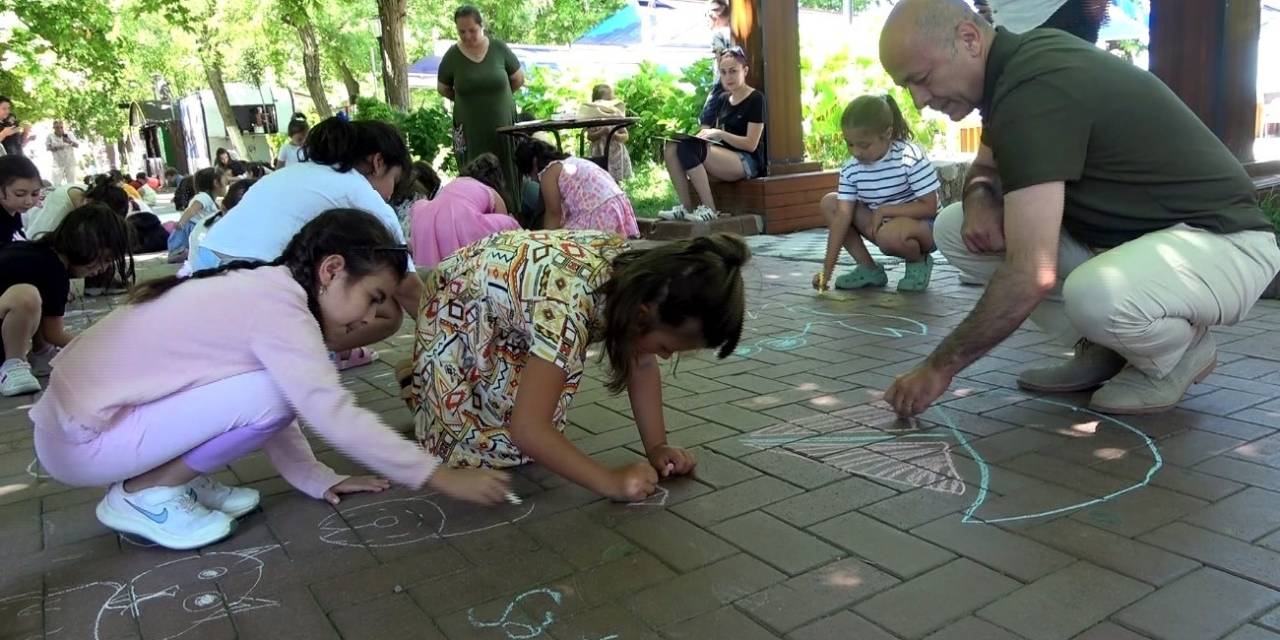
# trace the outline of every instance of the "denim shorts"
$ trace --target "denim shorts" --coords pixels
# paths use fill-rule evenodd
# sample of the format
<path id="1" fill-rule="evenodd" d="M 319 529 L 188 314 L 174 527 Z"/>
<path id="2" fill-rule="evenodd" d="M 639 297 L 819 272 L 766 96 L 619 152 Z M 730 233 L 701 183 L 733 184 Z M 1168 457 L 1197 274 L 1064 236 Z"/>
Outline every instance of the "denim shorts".
<path id="1" fill-rule="evenodd" d="M 760 168 L 758 160 L 750 153 L 739 151 L 735 151 L 739 157 L 743 167 L 745 175 L 744 179 L 751 179 L 760 175 Z"/>

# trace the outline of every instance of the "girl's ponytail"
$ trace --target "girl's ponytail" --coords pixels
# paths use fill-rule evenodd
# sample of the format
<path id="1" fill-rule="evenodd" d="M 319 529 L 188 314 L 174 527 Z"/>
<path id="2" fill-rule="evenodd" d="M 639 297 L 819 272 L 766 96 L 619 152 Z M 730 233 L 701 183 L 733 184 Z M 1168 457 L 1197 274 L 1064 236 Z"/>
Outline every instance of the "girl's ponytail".
<path id="1" fill-rule="evenodd" d="M 891 114 L 892 122 L 891 126 L 892 130 L 891 139 L 896 140 L 911 140 L 913 137 L 913 133 L 906 122 L 899 106 L 894 98 L 890 94 L 886 94 L 882 97 L 889 109 Z"/>

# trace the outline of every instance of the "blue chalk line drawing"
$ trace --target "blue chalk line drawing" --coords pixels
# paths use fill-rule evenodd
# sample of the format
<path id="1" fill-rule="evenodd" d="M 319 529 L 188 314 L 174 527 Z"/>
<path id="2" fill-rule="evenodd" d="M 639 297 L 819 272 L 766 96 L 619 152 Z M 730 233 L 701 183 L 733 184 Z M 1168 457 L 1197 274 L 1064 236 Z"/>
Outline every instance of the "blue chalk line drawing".
<path id="1" fill-rule="evenodd" d="M 526 640 L 540 636 L 555 622 L 554 613 L 545 610 L 541 623 L 535 624 L 519 622 L 509 620 L 512 613 L 518 603 L 527 598 L 538 595 L 544 595 L 550 598 L 557 606 L 561 603 L 563 596 L 559 591 L 546 588 L 540 588 L 520 594 L 507 606 L 499 619 L 495 621 L 489 621 L 477 620 L 474 615 L 474 609 L 468 609 L 468 620 L 475 628 L 500 628 L 512 640 Z"/>
<path id="2" fill-rule="evenodd" d="M 1039 398 L 1031 398 L 1032 400 L 1086 414 L 1123 427 L 1138 437 L 1153 457 L 1153 463 L 1148 469 L 1143 479 L 1127 487 L 1093 499 L 1066 506 L 1034 513 L 994 518 L 983 518 L 974 515 L 984 504 L 990 491 L 990 467 L 942 408 L 936 407 L 930 411 L 939 416 L 943 424 L 953 433 L 959 444 L 977 464 L 980 476 L 977 495 L 972 503 L 962 515 L 962 523 L 995 524 L 1049 517 L 1098 505 L 1148 486 L 1155 475 L 1163 466 L 1163 459 L 1153 439 L 1135 427 L 1113 417 L 1065 403 Z"/>
<path id="3" fill-rule="evenodd" d="M 883 337 L 900 338 L 911 336 L 928 336 L 928 326 L 913 319 L 895 315 L 866 313 L 834 313 L 811 307 L 793 305 L 777 305 L 787 311 L 821 317 L 826 319 L 807 321 L 798 333 L 767 337 L 739 348 L 736 353 L 740 356 L 749 356 L 766 349 L 778 351 L 788 351 L 802 348 L 808 345 L 807 337 L 815 326 L 838 326 L 864 334 Z M 757 310 L 747 312 L 748 319 L 759 319 L 759 314 L 777 303 L 767 303 Z M 867 318 L 875 320 L 864 324 L 857 320 Z M 895 323 L 902 326 L 885 326 Z"/>

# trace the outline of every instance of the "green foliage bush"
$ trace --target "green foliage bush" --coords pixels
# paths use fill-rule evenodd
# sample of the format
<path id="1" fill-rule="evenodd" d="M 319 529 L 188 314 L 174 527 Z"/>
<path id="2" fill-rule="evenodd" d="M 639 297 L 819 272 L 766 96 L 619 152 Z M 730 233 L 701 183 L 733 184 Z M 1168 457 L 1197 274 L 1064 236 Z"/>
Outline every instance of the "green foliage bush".
<path id="1" fill-rule="evenodd" d="M 411 152 L 415 156 L 430 163 L 436 162 L 442 150 L 448 155 L 443 161 L 446 167 L 451 169 L 456 167 L 456 161 L 452 155 L 452 120 L 439 99 L 433 100 L 428 98 L 425 103 L 407 112 L 401 112 L 374 98 L 362 97 L 357 100 L 355 119 L 360 120 L 377 120 L 387 122 L 396 126 L 403 132 Z"/>
<path id="2" fill-rule="evenodd" d="M 711 60 L 707 59 L 689 66 L 678 76 L 646 61 L 636 74 L 618 82 L 615 93 L 626 104 L 629 115 L 639 118 L 639 122 L 629 129 L 630 138 L 628 148 L 634 162 L 657 162 L 660 158 L 660 139 L 674 132 L 692 133 L 698 129 L 698 118 L 712 82 Z"/>

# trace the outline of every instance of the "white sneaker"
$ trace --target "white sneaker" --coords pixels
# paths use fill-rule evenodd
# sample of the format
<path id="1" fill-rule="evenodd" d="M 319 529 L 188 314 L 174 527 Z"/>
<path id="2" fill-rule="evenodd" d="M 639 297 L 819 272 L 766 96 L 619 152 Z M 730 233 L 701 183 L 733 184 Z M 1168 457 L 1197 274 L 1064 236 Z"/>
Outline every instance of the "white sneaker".
<path id="1" fill-rule="evenodd" d="M 704 205 L 699 205 L 692 213 L 688 215 L 687 219 L 694 221 L 708 221 L 715 220 L 718 216 L 716 211 Z"/>
<path id="2" fill-rule="evenodd" d="M 125 491 L 121 483 L 114 483 L 95 510 L 99 521 L 111 529 L 144 537 L 164 547 L 177 550 L 195 549 L 214 543 L 230 535 L 235 525 L 235 519 L 220 511 L 212 511 L 197 502 L 195 490 L 186 485 L 171 487 L 151 487 L 131 494 Z"/>
<path id="3" fill-rule="evenodd" d="M 24 359 L 11 359 L 0 366 L 0 395 L 9 397 L 39 392 L 41 389 L 41 385 L 32 372 L 30 364 Z"/>
<path id="4" fill-rule="evenodd" d="M 85 295 L 90 297 L 111 296 L 119 295 L 127 293 L 129 289 L 116 285 L 113 285 L 105 287 L 87 287 L 85 290 Z"/>
<path id="5" fill-rule="evenodd" d="M 658 218 L 664 220 L 685 220 L 689 214 L 685 208 L 681 205 L 678 204 L 670 208 L 662 211 L 657 214 Z"/>
<path id="6" fill-rule="evenodd" d="M 254 489 L 242 487 L 229 487 L 208 476 L 199 476 L 187 485 L 195 491 L 197 501 L 203 506 L 210 510 L 220 511 L 233 518 L 238 518 L 256 509 L 260 501 L 260 493 Z"/>
<path id="7" fill-rule="evenodd" d="M 53 345 L 46 345 L 45 348 L 39 351 L 34 351 L 29 354 L 28 359 L 33 375 L 37 377 L 46 377 L 50 375 L 52 370 L 52 361 L 61 350 Z"/>

